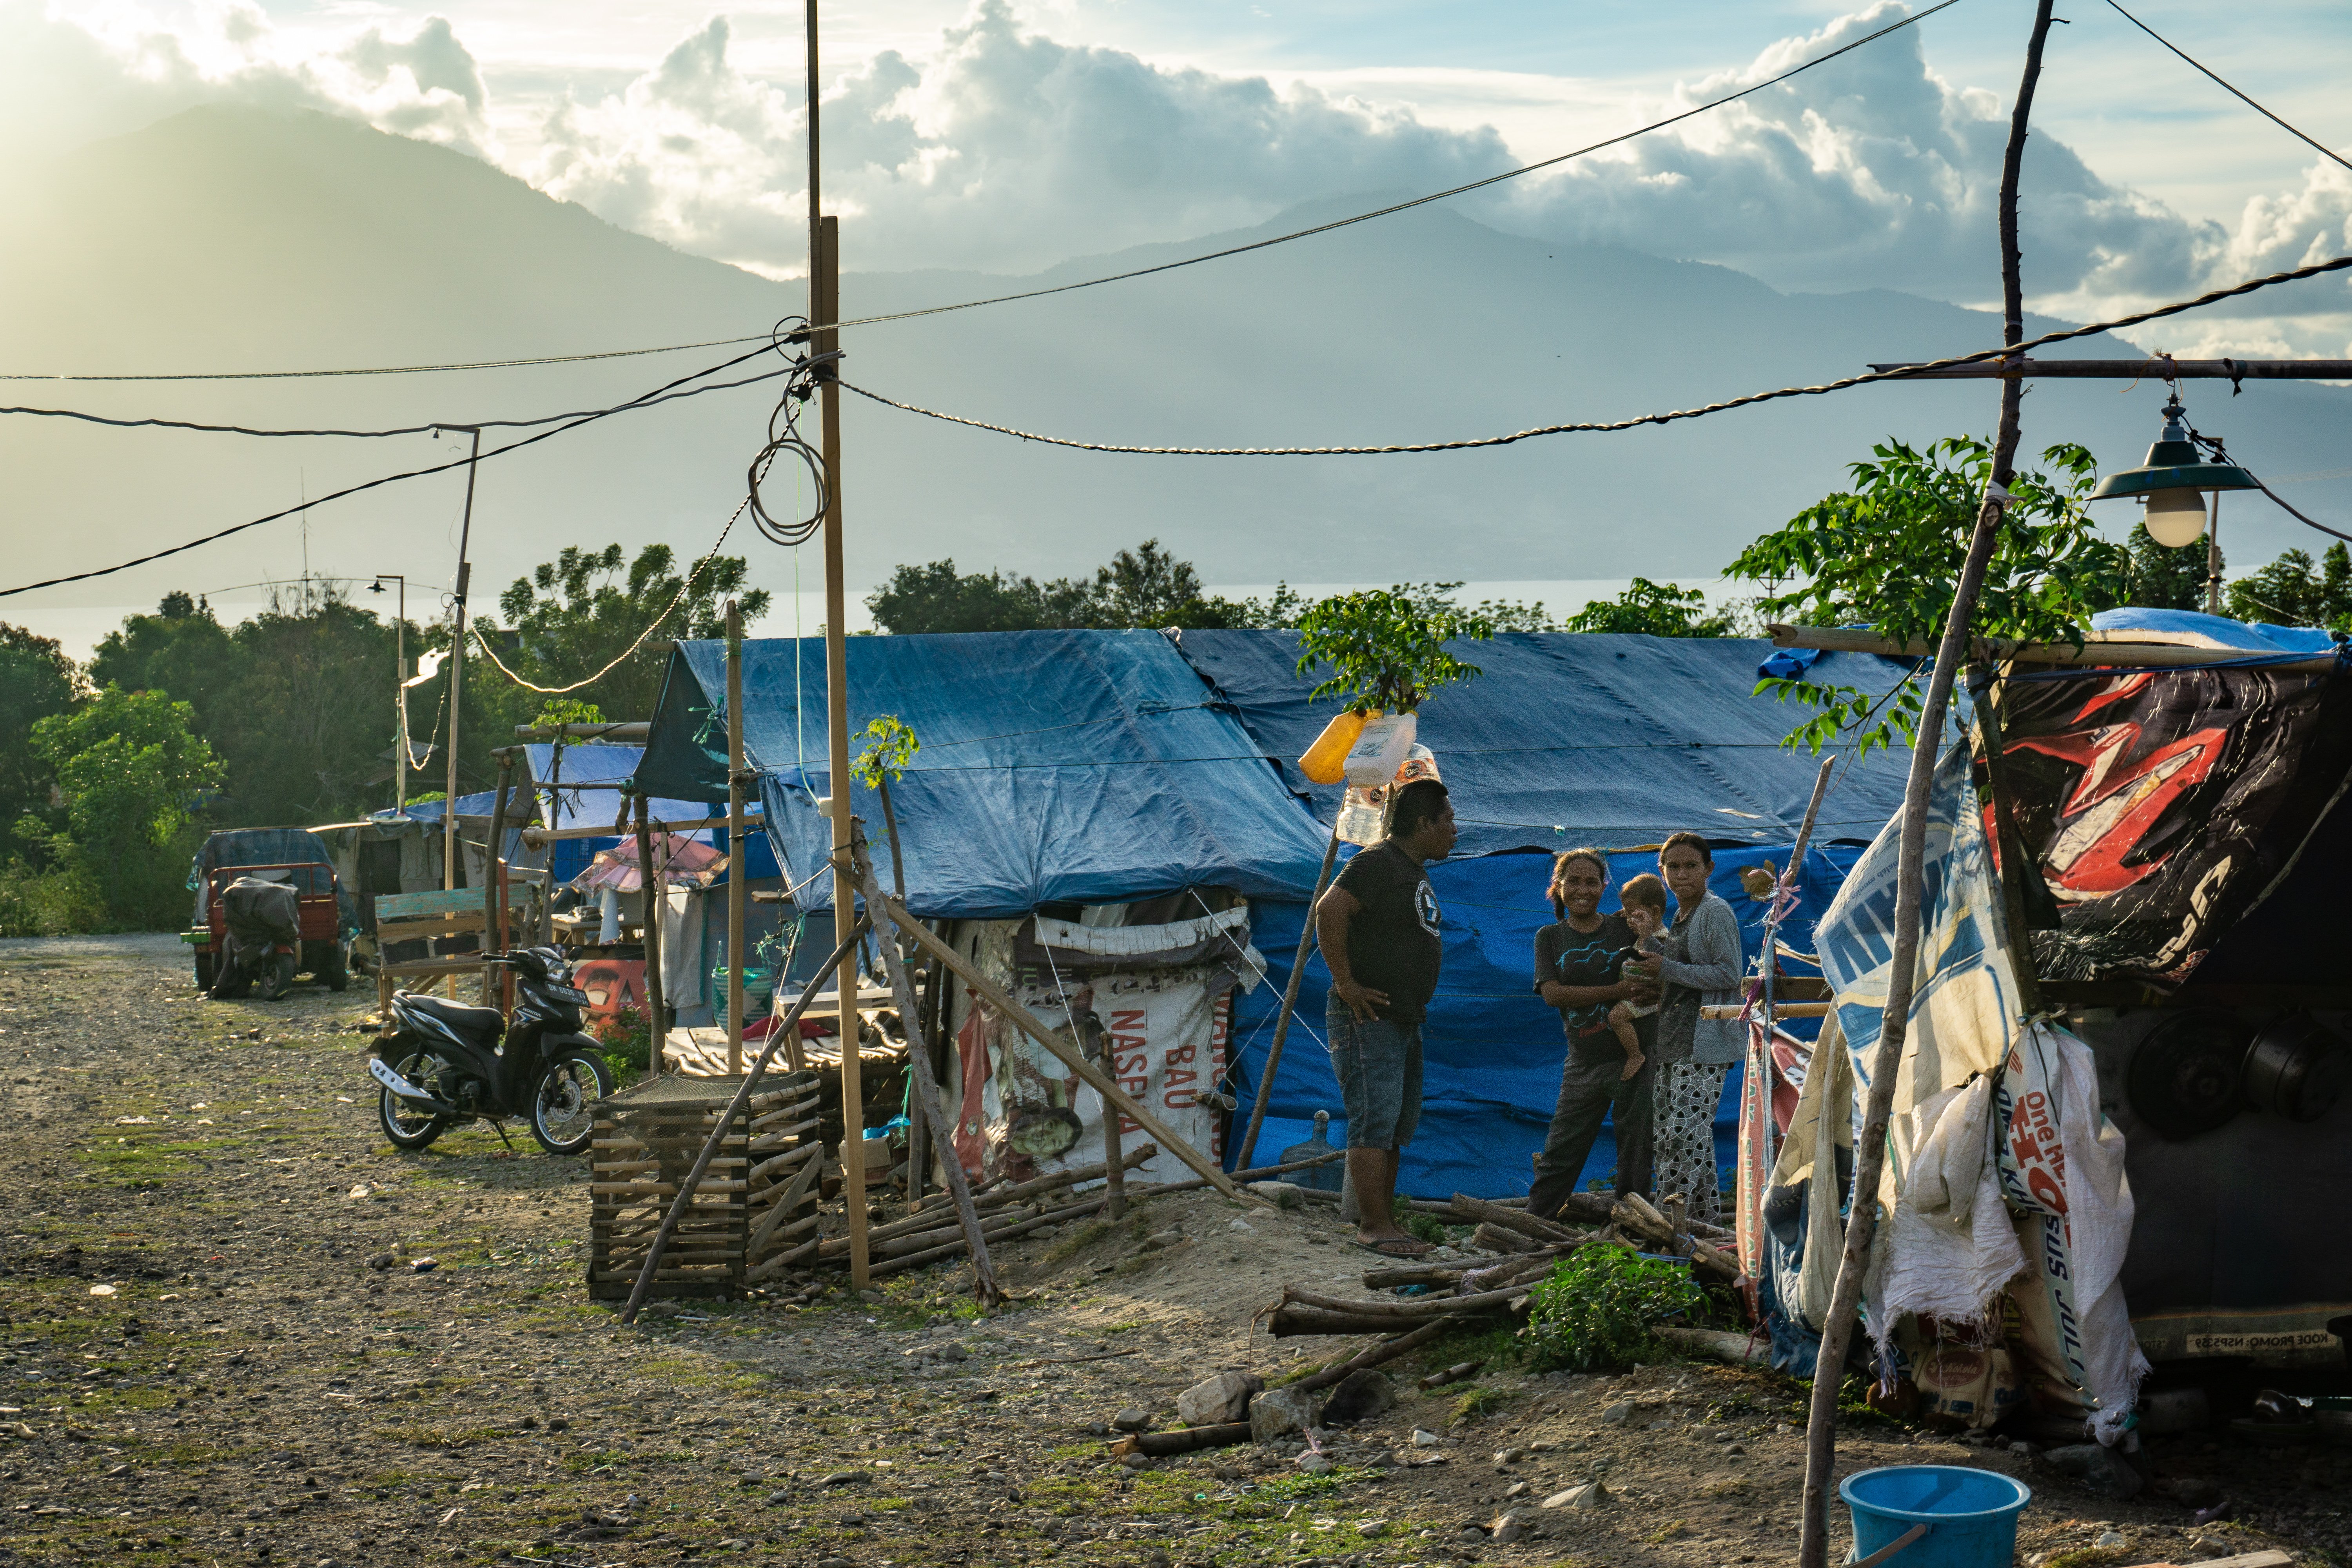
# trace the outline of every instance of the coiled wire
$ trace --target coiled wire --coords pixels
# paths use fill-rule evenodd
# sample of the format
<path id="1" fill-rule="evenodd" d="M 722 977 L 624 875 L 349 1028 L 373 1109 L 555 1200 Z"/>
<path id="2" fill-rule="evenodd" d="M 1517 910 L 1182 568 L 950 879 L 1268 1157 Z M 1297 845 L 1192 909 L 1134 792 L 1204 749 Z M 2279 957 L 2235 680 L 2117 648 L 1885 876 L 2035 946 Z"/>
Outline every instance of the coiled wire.
<path id="1" fill-rule="evenodd" d="M 766 442 L 751 461 L 747 473 L 749 509 L 760 534 L 774 543 L 790 549 L 807 542 L 822 526 L 829 507 L 829 477 L 821 453 L 797 431 L 797 420 L 804 405 L 841 356 L 837 352 L 819 356 L 807 351 L 810 335 L 807 318 L 796 315 L 782 318 L 772 330 L 770 341 L 779 354 L 792 357 L 793 372 L 768 423 Z M 805 468 L 813 482 L 815 501 L 806 516 L 793 521 L 781 521 L 765 507 L 761 493 L 763 483 L 780 458 L 794 458 Z M 802 352 L 792 355 L 792 345 L 799 345 Z"/>

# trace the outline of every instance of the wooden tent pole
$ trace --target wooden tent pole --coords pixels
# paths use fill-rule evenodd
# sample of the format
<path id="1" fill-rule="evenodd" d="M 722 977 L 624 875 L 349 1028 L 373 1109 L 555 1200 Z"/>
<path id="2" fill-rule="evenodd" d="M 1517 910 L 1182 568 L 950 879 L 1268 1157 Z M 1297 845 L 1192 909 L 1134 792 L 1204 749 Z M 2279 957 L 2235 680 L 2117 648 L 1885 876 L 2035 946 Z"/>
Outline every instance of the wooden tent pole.
<path id="1" fill-rule="evenodd" d="M 953 1126 L 955 1115 L 933 1073 L 920 1029 L 916 995 L 905 952 L 892 932 L 877 931 L 877 945 L 898 1009 L 908 1047 L 908 1058 L 915 1104 L 928 1111 L 934 1125 Z M 1005 1299 L 991 1263 L 982 1226 L 961 1162 L 951 1148 L 941 1163 L 943 1179 L 972 1259 L 975 1296 L 983 1306 L 993 1306 Z M 850 817 L 850 848 L 856 875 L 867 900 L 869 921 L 881 904 L 881 895 L 858 821 Z M 853 1245 L 853 1258 L 861 1254 L 862 1247 Z M 908 1158 L 913 1159 L 913 1142 L 910 1137 Z"/>
<path id="2" fill-rule="evenodd" d="M 1899 844 L 1892 961 L 1879 1039 L 1871 1061 L 1865 1112 L 1856 1143 L 1853 1194 L 1840 1265 L 1818 1352 L 1807 1430 L 1808 1447 L 1801 1518 L 1800 1568 L 1827 1568 L 1828 1499 L 1833 1470 L 1838 1397 L 1877 1220 L 1878 1191 L 1916 982 L 1920 933 L 1925 845 L 1932 780 L 1942 745 L 1949 694 L 1968 647 L 1969 624 L 2007 506 L 2021 426 L 2022 382 L 2002 380 L 2000 414 L 1988 488 L 1974 526 L 1921 711 L 1906 786 Z M 1999 211 L 2004 287 L 2004 342 L 2012 345 L 2023 341 L 2021 292 L 2016 197 L 2031 113 L 2054 1 L 2039 0 L 2004 158 Z"/>
<path id="3" fill-rule="evenodd" d="M 1236 1156 L 1236 1168 L 1249 1168 L 1270 1100 L 1271 1091 L 1302 983 L 1305 965 L 1315 938 L 1315 907 L 1330 881 L 1339 841 L 1336 817 L 1313 893 L 1307 903 L 1304 924 L 1284 994 L 1265 1068 L 1260 1076 L 1249 1122 Z"/>
<path id="4" fill-rule="evenodd" d="M 738 601 L 730 598 L 725 614 L 727 709 L 729 760 L 729 806 L 727 1057 L 730 1077 L 742 1074 L 746 922 L 746 884 L 749 868 L 743 842 L 745 828 L 745 757 L 742 735 L 742 624 Z"/>
<path id="5" fill-rule="evenodd" d="M 650 1070 L 657 1075 L 664 1071 L 666 1034 L 661 972 L 661 921 L 666 909 L 666 878 L 653 861 L 647 800 L 642 791 L 635 793 L 635 833 L 641 881 L 642 947 L 646 970 L 645 991 L 650 1042 Z M 663 843 L 667 860 L 667 829 Z"/>

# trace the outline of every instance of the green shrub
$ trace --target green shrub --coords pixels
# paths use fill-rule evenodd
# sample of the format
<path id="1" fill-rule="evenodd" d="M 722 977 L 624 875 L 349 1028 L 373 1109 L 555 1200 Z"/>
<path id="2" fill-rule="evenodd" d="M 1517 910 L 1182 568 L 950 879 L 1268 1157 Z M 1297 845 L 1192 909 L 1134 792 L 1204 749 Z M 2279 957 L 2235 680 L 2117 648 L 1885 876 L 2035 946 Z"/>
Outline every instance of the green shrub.
<path id="1" fill-rule="evenodd" d="M 1398 1214 L 1398 1222 L 1401 1227 L 1412 1237 L 1433 1246 L 1448 1246 L 1453 1239 L 1446 1226 L 1432 1215 L 1423 1212 L 1407 1209 Z"/>
<path id="2" fill-rule="evenodd" d="M 109 922 L 103 900 L 88 878 L 72 869 L 37 870 L 17 859 L 0 867 L 0 938 L 79 934 L 101 929 Z"/>
<path id="3" fill-rule="evenodd" d="M 604 1061 L 613 1073 L 617 1087 L 631 1084 L 651 1068 L 652 1058 L 652 1032 L 646 1014 L 635 1008 L 621 1008 L 601 1032 L 600 1044 Z"/>
<path id="4" fill-rule="evenodd" d="M 1654 1329 L 1660 1321 L 1700 1308 L 1704 1293 L 1680 1265 L 1645 1258 L 1627 1247 L 1586 1246 L 1560 1262 L 1532 1293 L 1529 1321 L 1521 1332 L 1534 1370 L 1615 1370 L 1666 1356 Z"/>

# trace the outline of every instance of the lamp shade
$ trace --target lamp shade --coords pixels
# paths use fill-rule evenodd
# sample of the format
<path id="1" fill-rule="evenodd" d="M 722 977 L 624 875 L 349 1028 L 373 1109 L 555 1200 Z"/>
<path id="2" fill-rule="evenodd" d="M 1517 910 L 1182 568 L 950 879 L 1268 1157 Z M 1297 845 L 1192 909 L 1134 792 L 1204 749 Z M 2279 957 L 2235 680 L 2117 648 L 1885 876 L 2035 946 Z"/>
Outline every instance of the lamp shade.
<path id="1" fill-rule="evenodd" d="M 2255 479 L 2242 468 L 2228 462 L 2209 462 L 2192 439 L 2183 421 L 2184 411 L 2175 395 L 2163 410 L 2167 420 L 2160 438 L 2151 446 L 2142 467 L 2108 474 L 2100 480 L 2089 500 L 2097 500 L 2140 495 L 2150 498 L 2149 528 L 2155 534 L 2158 522 L 2154 496 L 2165 491 L 2193 492 L 2261 488 Z M 2202 501 L 2168 501 L 2165 510 L 2179 511 L 2185 520 L 2187 506 L 2194 504 L 2202 517 Z"/>

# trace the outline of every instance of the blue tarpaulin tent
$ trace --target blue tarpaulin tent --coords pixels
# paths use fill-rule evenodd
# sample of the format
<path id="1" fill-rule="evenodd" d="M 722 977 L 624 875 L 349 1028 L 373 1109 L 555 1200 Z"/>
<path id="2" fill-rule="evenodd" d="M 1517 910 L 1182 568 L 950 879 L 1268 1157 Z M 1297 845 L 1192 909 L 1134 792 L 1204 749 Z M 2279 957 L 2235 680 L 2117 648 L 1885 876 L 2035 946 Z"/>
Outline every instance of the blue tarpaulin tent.
<path id="1" fill-rule="evenodd" d="M 1745 897 L 1737 868 L 1768 860 L 1784 868 L 1819 761 L 1779 745 L 1799 713 L 1751 690 L 1769 646 L 1747 640 L 1537 633 L 1455 647 L 1483 675 L 1434 697 L 1421 716 L 1419 735 L 1436 755 L 1462 829 L 1454 858 L 1428 868 L 1445 918 L 1443 981 L 1424 1031 L 1424 1110 L 1420 1131 L 1402 1162 L 1400 1186 L 1421 1195 L 1524 1194 L 1557 1097 L 1565 1044 L 1558 1015 L 1532 994 L 1534 932 L 1554 918 L 1545 898 L 1552 851 L 1589 844 L 1612 853 L 1612 886 L 1655 865 L 1652 846 L 1675 830 L 1699 831 L 1716 844 L 1714 889 L 1740 916 L 1748 957 L 1757 956 L 1763 907 Z M 1181 651 L 1234 708 L 1289 786 L 1308 795 L 1323 825 L 1337 813 L 1341 789 L 1307 784 L 1293 763 L 1337 710 L 1330 701 L 1309 703 L 1293 633 L 1187 631 Z M 1785 944 L 1810 952 L 1811 920 L 1826 908 L 1855 854 L 1899 807 L 1906 753 L 1877 754 L 1839 771 L 1802 876 L 1803 904 L 1782 931 Z M 1256 1154 L 1260 1162 L 1308 1136 L 1317 1110 L 1345 1123 L 1339 1089 L 1321 1046 L 1328 973 L 1313 953 Z M 1305 904 L 1261 899 L 1253 904 L 1255 942 L 1274 967 L 1267 985 L 1236 1000 L 1232 1031 L 1249 1101 L 1264 1066 Z M 1884 691 L 1900 668 L 1872 656 L 1829 655 L 1812 666 L 1810 679 Z M 1732 1072 L 1717 1125 L 1724 1160 L 1740 1074 Z M 1615 1153 L 1605 1135 L 1584 1174 L 1606 1176 Z"/>
<path id="2" fill-rule="evenodd" d="M 565 784 L 611 784 L 635 776 L 645 751 L 640 746 L 598 742 L 562 747 L 548 743 L 533 743 L 524 748 L 531 777 L 540 789 L 540 819 L 550 828 L 568 829 L 613 824 L 622 797 L 614 789 L 566 789 Z M 553 841 L 548 846 L 553 881 L 562 885 L 586 869 L 597 852 L 621 844 L 622 835 Z M 647 800 L 648 816 L 654 822 L 694 821 L 723 814 L 723 806 L 689 799 L 656 797 Z M 774 851 L 763 834 L 747 837 L 749 876 L 757 879 L 778 875 Z M 726 832 L 723 828 L 698 831 L 686 837 L 725 848 Z M 722 777 L 719 800 L 726 798 Z"/>
<path id="3" fill-rule="evenodd" d="M 852 734 L 887 712 L 912 725 L 922 749 L 892 795 L 906 850 L 909 903 L 928 919 L 1018 918 L 1049 903 L 1119 903 L 1192 886 L 1230 886 L 1251 897 L 1255 945 L 1276 965 L 1270 983 L 1236 1000 L 1233 1028 L 1245 1095 L 1263 1068 L 1272 1020 L 1340 792 L 1305 784 L 1291 763 L 1337 710 L 1308 701 L 1289 632 L 1064 632 L 850 638 L 847 647 Z M 1611 849 L 1621 878 L 1652 862 L 1634 848 L 1688 827 L 1717 843 L 1717 884 L 1754 936 L 1760 910 L 1737 886 L 1738 866 L 1786 858 L 1818 764 L 1778 744 L 1801 712 L 1751 693 L 1768 646 L 1752 640 L 1517 634 L 1456 649 L 1486 673 L 1435 698 L 1422 720 L 1465 826 L 1456 858 L 1431 868 L 1446 917 L 1444 984 L 1429 1026 L 1423 1129 L 1403 1161 L 1402 1186 L 1416 1193 L 1522 1193 L 1556 1098 L 1563 1045 L 1558 1017 L 1531 994 L 1532 935 L 1547 920 L 1548 851 L 1591 843 Z M 829 826 L 813 802 L 827 792 L 823 645 L 810 638 L 744 645 L 744 738 L 787 879 L 798 883 L 825 865 Z M 656 795 L 709 801 L 725 795 L 724 645 L 695 640 L 674 651 L 637 777 Z M 1902 788 L 1903 757 L 1880 754 L 1840 770 L 1804 872 L 1805 902 L 1787 937 L 1801 951 L 1853 852 L 1894 814 Z M 1305 1136 L 1314 1110 L 1340 1109 L 1320 1040 L 1325 976 L 1314 959 L 1259 1152 L 1262 1158 Z M 1900 668 L 1872 657 L 1830 655 L 1811 678 L 1884 691 Z M 878 800 L 854 785 L 883 878 L 889 876 Z M 818 876 L 802 897 L 822 908 L 830 879 Z M 1605 1143 L 1588 1174 L 1607 1169 Z"/>
<path id="4" fill-rule="evenodd" d="M 852 736 L 880 714 L 894 713 L 916 731 L 921 750 L 890 793 L 905 852 L 909 908 L 926 918 L 1018 918 L 1045 904 L 1124 901 L 1189 886 L 1225 886 L 1252 896 L 1305 897 L 1318 873 L 1324 835 L 1261 756 L 1255 743 L 1160 633 L 1049 631 L 988 635 L 854 637 L 846 644 Z M 797 883 L 821 870 L 829 856 L 829 825 L 813 803 L 831 791 L 824 759 L 826 685 L 822 644 L 812 637 L 797 652 L 792 640 L 745 643 L 743 728 L 747 758 L 762 774 L 761 802 L 788 879 Z M 724 647 L 717 641 L 685 641 L 673 655 L 651 731 L 641 780 L 658 795 L 722 799 L 725 792 Z M 879 801 L 862 785 L 852 785 L 853 809 L 865 820 L 881 879 L 891 877 Z M 830 907 L 829 878 L 816 877 L 801 896 L 808 909 Z"/>

